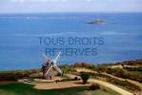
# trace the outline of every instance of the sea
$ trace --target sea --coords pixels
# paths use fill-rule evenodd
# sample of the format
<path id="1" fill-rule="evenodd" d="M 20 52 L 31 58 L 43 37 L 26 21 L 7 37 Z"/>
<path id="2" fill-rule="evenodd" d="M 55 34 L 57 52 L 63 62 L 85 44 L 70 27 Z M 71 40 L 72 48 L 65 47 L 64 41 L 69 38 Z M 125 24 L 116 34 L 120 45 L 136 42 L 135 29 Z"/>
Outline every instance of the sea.
<path id="1" fill-rule="evenodd" d="M 142 59 L 142 13 L 42 13 L 38 14 L 0 14 L 0 70 L 16 70 L 25 69 L 40 68 L 42 64 L 44 59 L 42 55 L 44 54 L 46 49 L 61 48 L 61 47 L 65 49 L 68 48 L 75 48 L 79 49 L 88 48 L 95 48 L 97 53 L 94 55 L 83 55 L 83 53 L 76 55 L 72 55 L 68 56 L 64 55 L 65 56 L 61 55 L 57 64 L 71 64 L 79 62 L 83 62 L 95 64 L 103 64 L 119 62 L 129 60 Z M 102 39 L 103 43 L 99 44 L 88 44 L 84 42 L 83 44 L 80 43 L 84 38 L 93 38 Z M 78 38 L 79 42 L 71 45 L 62 44 L 66 42 L 69 37 L 73 39 Z M 46 52 L 47 56 L 54 59 L 57 56 L 51 56 Z M 104 23 L 95 23 L 97 19 L 99 19 Z M 65 41 L 57 41 L 58 38 L 64 39 L 65 37 Z M 40 38 L 43 38 L 43 43 L 41 43 Z M 48 39 L 52 39 L 50 44 Z M 55 45 L 59 43 L 61 45 Z M 91 23 L 89 22 L 95 22 Z M 87 50 L 89 49 L 84 49 Z"/>

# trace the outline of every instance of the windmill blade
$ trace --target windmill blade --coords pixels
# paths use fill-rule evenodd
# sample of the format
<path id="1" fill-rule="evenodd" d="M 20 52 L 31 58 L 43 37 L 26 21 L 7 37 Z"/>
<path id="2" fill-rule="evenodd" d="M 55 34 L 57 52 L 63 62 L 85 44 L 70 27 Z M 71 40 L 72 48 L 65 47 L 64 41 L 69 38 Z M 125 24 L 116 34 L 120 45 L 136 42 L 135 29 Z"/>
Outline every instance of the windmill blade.
<path id="1" fill-rule="evenodd" d="M 42 55 L 44 58 L 44 63 L 45 63 L 49 60 L 51 60 L 51 58 L 47 56 L 47 55 L 43 53 Z"/>
<path id="2" fill-rule="evenodd" d="M 50 59 L 46 54 L 42 53 L 42 56 L 46 59 Z"/>
<path id="3" fill-rule="evenodd" d="M 60 56 L 61 52 L 59 52 L 57 56 L 57 57 L 52 61 L 56 64 Z"/>
<path id="4" fill-rule="evenodd" d="M 52 66 L 50 66 L 48 70 L 46 72 L 44 76 L 46 76 L 52 68 Z"/>
<path id="5" fill-rule="evenodd" d="M 57 69 L 55 70 L 61 74 L 62 74 L 62 72 L 60 68 L 56 65 L 52 66 L 55 68 L 53 69 Z"/>

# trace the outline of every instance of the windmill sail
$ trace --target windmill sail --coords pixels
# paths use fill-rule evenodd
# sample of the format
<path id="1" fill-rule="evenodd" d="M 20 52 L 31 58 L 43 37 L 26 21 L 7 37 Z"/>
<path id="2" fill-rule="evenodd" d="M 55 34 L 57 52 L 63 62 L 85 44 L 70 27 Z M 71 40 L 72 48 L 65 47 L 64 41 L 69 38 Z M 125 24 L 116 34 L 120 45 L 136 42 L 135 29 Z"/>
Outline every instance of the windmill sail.
<path id="1" fill-rule="evenodd" d="M 62 72 L 60 68 L 56 65 L 52 66 L 54 67 L 54 70 L 55 68 L 57 72 L 61 74 L 62 74 Z"/>
<path id="2" fill-rule="evenodd" d="M 59 52 L 57 56 L 53 61 L 55 63 L 57 63 L 59 59 L 61 52 Z"/>
<path id="3" fill-rule="evenodd" d="M 48 57 L 44 54 L 43 55 L 44 59 L 45 57 L 45 62 L 43 63 L 46 63 L 42 66 L 45 66 L 46 70 L 44 74 L 43 73 L 44 77 L 49 76 L 50 77 L 49 73 L 53 67 L 58 73 L 60 73 L 62 76 L 62 71 L 61 70 L 57 65 L 58 60 L 59 62 L 59 58 L 61 53 L 60 51 L 55 59 L 53 59 L 53 60 Z"/>

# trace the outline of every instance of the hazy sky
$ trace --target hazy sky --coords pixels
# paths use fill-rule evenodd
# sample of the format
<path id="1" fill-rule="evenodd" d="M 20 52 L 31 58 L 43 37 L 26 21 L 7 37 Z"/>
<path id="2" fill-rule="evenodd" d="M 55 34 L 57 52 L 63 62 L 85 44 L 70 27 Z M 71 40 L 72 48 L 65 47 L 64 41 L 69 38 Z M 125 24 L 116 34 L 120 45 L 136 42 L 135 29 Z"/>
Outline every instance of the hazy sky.
<path id="1" fill-rule="evenodd" d="M 142 0 L 0 0 L 0 13 L 33 13 L 50 12 L 142 12 Z"/>

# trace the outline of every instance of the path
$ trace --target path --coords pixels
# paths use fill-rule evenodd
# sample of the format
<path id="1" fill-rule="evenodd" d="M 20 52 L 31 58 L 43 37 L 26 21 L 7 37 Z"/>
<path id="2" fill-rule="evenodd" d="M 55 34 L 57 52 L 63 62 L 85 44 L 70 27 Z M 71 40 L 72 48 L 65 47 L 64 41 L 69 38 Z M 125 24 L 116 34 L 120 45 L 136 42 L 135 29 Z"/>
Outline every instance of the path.
<path id="1" fill-rule="evenodd" d="M 121 94 L 122 95 L 132 95 L 134 94 L 121 88 L 108 82 L 103 81 L 95 79 L 89 79 L 88 81 L 92 83 L 96 83 L 103 86 L 111 89 Z M 88 72 L 95 73 L 97 72 L 86 69 L 77 69 L 77 71 L 82 72 Z M 74 76 L 72 75 L 71 75 L 72 77 Z"/>

